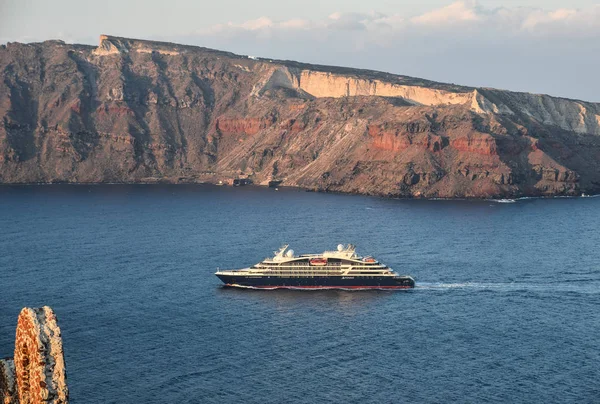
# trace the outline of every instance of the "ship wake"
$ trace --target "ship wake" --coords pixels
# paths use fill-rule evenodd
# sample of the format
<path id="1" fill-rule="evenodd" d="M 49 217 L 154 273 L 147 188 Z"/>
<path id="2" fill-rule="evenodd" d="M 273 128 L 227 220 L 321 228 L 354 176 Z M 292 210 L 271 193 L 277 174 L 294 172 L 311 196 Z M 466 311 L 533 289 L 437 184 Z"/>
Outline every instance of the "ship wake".
<path id="1" fill-rule="evenodd" d="M 448 283 L 444 282 L 420 282 L 415 285 L 415 290 L 460 290 L 510 292 L 562 292 L 567 293 L 571 292 L 575 293 L 600 294 L 600 282 L 590 282 L 563 282 L 543 283 L 545 282 L 535 283 L 505 282 L 452 282 Z"/>

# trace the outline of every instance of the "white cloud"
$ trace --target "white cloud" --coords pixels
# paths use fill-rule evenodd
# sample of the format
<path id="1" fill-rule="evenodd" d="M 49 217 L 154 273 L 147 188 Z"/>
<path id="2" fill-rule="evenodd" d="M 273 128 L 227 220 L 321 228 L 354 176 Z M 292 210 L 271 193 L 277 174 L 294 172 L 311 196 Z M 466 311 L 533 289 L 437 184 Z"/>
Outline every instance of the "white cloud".
<path id="1" fill-rule="evenodd" d="M 476 26 L 483 31 L 497 30 L 506 33 L 525 35 L 529 33 L 560 36 L 569 35 L 579 36 L 583 35 L 596 36 L 600 34 L 600 5 L 585 9 L 568 9 L 546 10 L 530 8 L 484 8 L 474 1 L 458 1 L 441 8 L 432 10 L 416 16 L 404 16 L 399 14 L 387 15 L 373 11 L 369 13 L 350 13 L 334 12 L 326 18 L 319 20 L 294 19 L 279 21 L 274 21 L 267 16 L 237 24 L 231 23 L 216 25 L 200 32 L 202 34 L 218 34 L 228 31 L 232 32 L 257 31 L 268 29 L 284 33 L 289 33 L 295 30 L 315 29 L 323 32 L 344 31 L 369 31 L 428 30 L 428 32 L 451 29 L 459 36 L 462 29 L 469 30 Z"/>
<path id="2" fill-rule="evenodd" d="M 526 31 L 536 34 L 551 35 L 568 35 L 576 37 L 588 36 L 592 35 L 596 36 L 600 34 L 600 4 L 585 10 L 569 9 L 561 9 L 549 11 L 537 10 L 533 10 L 524 17 L 521 24 L 521 28 Z"/>
<path id="3" fill-rule="evenodd" d="M 311 24 L 312 23 L 308 20 L 304 19 L 293 19 L 285 21 L 284 21 L 280 23 L 281 28 L 298 29 L 305 29 L 310 28 Z"/>
<path id="4" fill-rule="evenodd" d="M 411 22 L 415 24 L 423 24 L 430 25 L 459 22 L 464 22 L 481 21 L 483 17 L 473 2 L 469 4 L 463 1 L 459 1 L 442 8 L 434 10 L 412 18 Z"/>
<path id="5" fill-rule="evenodd" d="M 254 20 L 250 20 L 243 23 L 239 25 L 239 27 L 247 30 L 254 31 L 266 28 L 270 28 L 274 26 L 274 24 L 272 20 L 266 17 L 261 17 L 259 18 Z"/>

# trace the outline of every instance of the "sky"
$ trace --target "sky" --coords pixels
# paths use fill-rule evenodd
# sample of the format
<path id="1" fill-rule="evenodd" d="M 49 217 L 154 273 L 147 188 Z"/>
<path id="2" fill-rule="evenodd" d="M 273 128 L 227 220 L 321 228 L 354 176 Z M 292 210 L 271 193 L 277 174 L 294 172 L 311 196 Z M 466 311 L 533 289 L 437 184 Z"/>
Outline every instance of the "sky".
<path id="1" fill-rule="evenodd" d="M 548 94 L 600 103 L 600 0 L 466 0 L 462 1 L 424 0 L 410 2 L 385 0 L 256 0 L 250 1 L 230 0 L 204 1 L 182 0 L 109 0 L 90 2 L 79 0 L 0 0 L 0 42 L 35 42 L 50 39 L 61 39 L 70 43 L 97 44 L 100 34 L 169 41 L 215 48 L 242 54 L 323 64 L 365 68 L 459 84 Z"/>

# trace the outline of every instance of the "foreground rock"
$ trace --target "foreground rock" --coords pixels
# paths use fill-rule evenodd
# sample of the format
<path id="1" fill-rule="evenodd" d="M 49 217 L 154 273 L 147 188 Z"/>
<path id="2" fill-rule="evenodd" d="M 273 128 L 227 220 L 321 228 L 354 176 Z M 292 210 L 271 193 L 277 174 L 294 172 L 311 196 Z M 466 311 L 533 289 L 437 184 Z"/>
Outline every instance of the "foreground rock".
<path id="1" fill-rule="evenodd" d="M 41 308 L 24 308 L 19 315 L 17 326 L 14 356 L 14 360 L 6 359 L 0 361 L 0 396 L 5 404 L 39 404 L 43 403 L 68 404 L 68 391 L 61 333 L 56 320 L 56 316 L 50 307 L 45 306 Z"/>
<path id="2" fill-rule="evenodd" d="M 13 360 L 9 358 L 0 359 L 0 399 L 2 399 L 1 404 L 18 404 L 18 398 L 15 369 Z"/>
<path id="3" fill-rule="evenodd" d="M 267 184 L 271 180 L 282 180 L 284 185 L 320 190 L 409 197 L 496 197 L 570 195 L 600 191 L 600 104 L 531 94 L 458 86 L 371 71 L 249 58 L 198 47 L 103 36 L 98 47 L 66 44 L 57 40 L 34 44 L 10 43 L 0 49 L 0 183 L 51 182 L 192 182 L 228 180 L 249 175 L 255 183 Z"/>

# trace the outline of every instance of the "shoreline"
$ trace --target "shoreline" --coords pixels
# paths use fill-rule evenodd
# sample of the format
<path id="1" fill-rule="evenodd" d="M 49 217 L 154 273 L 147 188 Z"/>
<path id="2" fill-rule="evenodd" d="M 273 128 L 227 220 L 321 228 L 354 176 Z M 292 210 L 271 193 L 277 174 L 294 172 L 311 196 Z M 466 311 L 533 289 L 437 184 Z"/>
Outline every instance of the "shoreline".
<path id="1" fill-rule="evenodd" d="M 484 201 L 498 203 L 515 203 L 521 201 L 535 199 L 560 199 L 591 198 L 600 197 L 600 193 L 575 195 L 548 195 L 504 197 L 495 198 L 485 197 L 459 197 L 453 198 L 433 197 L 429 198 L 425 197 L 398 196 L 390 195 L 366 194 L 338 191 L 314 189 L 294 186 L 287 186 L 283 185 L 276 188 L 254 183 L 240 186 L 236 186 L 221 184 L 208 181 L 204 182 L 38 182 L 16 183 L 0 183 L 0 187 L 51 186 L 57 185 L 62 186 L 91 186 L 114 185 L 120 186 L 143 185 L 166 185 L 177 186 L 181 185 L 188 186 L 192 185 L 221 187 L 234 188 L 245 188 L 243 187 L 266 189 L 271 189 L 275 190 L 279 188 L 286 189 L 292 189 L 300 191 L 327 194 L 339 194 L 339 195 L 375 197 L 384 199 L 410 201 Z"/>

